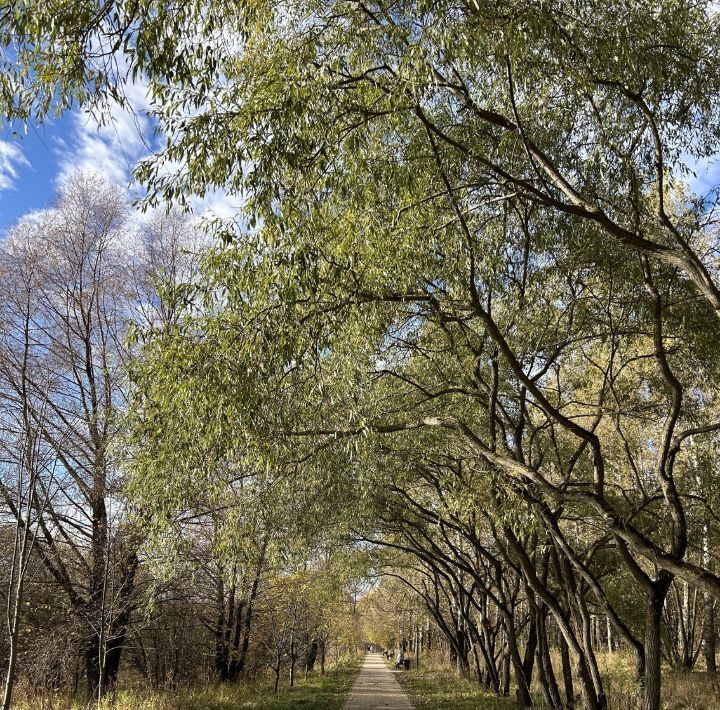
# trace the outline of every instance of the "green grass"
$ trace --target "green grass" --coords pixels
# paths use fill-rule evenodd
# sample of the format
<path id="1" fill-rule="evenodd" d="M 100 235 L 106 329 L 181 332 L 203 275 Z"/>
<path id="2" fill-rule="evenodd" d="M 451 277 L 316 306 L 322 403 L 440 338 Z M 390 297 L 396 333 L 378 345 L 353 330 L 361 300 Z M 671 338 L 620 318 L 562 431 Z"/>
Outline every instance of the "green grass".
<path id="1" fill-rule="evenodd" d="M 281 685 L 279 693 L 275 696 L 271 685 L 267 681 L 246 685 L 215 685 L 172 692 L 153 692 L 141 690 L 124 690 L 116 692 L 113 697 L 107 698 L 98 706 L 98 710 L 295 710 L 340 710 L 359 671 L 361 660 L 355 659 L 341 662 L 323 676 L 313 675 L 306 681 L 300 678 L 293 688 Z M 44 697 L 38 695 L 19 700 L 14 706 L 17 710 L 85 710 L 85 702 L 56 696 Z"/>
<path id="2" fill-rule="evenodd" d="M 293 688 L 282 687 L 276 696 L 268 686 L 228 687 L 203 690 L 197 693 L 186 694 L 177 706 L 178 710 L 238 710 L 242 709 L 285 710 L 297 709 L 312 710 L 340 710 L 354 682 L 360 667 L 359 662 L 349 662 L 338 666 L 324 676 L 312 676 L 307 681 L 299 680 Z"/>
<path id="3" fill-rule="evenodd" d="M 396 673 L 395 676 L 417 710 L 510 710 L 515 707 L 513 698 L 496 696 L 479 687 L 477 683 L 471 680 L 460 679 L 447 669 L 441 668 L 423 667 L 421 662 L 421 668 Z"/>

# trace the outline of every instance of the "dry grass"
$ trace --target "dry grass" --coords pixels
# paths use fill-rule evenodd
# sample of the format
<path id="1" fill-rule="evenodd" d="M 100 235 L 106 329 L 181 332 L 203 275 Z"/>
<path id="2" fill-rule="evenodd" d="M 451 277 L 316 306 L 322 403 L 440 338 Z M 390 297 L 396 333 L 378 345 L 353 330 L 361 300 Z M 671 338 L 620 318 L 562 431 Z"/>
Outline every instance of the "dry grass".
<path id="1" fill-rule="evenodd" d="M 143 690 L 128 690 L 118 691 L 93 708 L 97 710 L 295 710 L 340 710 L 359 670 L 359 661 L 347 660 L 342 661 L 323 676 L 315 675 L 305 680 L 298 680 L 294 688 L 282 687 L 276 696 L 272 691 L 272 686 L 267 682 L 244 685 L 211 685 L 198 688 L 187 688 L 176 691 L 154 692 Z M 85 710 L 89 706 L 83 701 L 65 696 L 28 693 L 13 706 L 18 710 Z"/>
<path id="2" fill-rule="evenodd" d="M 431 656 L 421 659 L 421 669 L 412 668 L 408 671 L 396 672 L 396 677 L 417 710 L 512 710 L 514 706 L 514 698 L 496 696 L 479 687 L 477 683 L 471 680 L 458 678 L 449 667 Z"/>
<path id="3" fill-rule="evenodd" d="M 448 666 L 432 658 L 421 659 L 421 668 L 398 673 L 397 678 L 418 710 L 509 710 L 514 707 L 514 697 L 497 697 L 480 688 L 474 681 L 458 678 Z M 720 710 L 720 674 L 710 674 L 703 672 L 677 673 L 666 670 L 663 675 L 663 710 Z M 632 656 L 616 652 L 612 654 L 599 654 L 599 662 L 609 700 L 609 710 L 637 710 L 637 691 L 634 681 L 634 667 Z M 538 710 L 546 710 L 540 691 L 536 684 L 533 693 Z M 560 669 L 559 658 L 553 658 L 556 669 Z"/>
<path id="4" fill-rule="evenodd" d="M 701 671 L 681 673 L 664 668 L 662 678 L 662 710 L 720 710 L 720 674 L 712 674 Z M 606 690 L 609 700 L 609 710 L 634 710 L 637 706 L 637 689 L 635 684 L 634 659 L 629 653 L 598 653 L 598 663 L 605 682 Z"/>
<path id="5" fill-rule="evenodd" d="M 317 676 L 299 682 L 294 689 L 282 688 L 279 696 L 274 696 L 267 681 L 245 686 L 213 685 L 174 692 L 155 693 L 139 690 L 122 691 L 107 699 L 99 706 L 100 710 L 340 710 L 359 669 L 359 661 L 344 661 L 323 677 Z M 514 697 L 497 697 L 482 689 L 473 680 L 459 679 L 447 665 L 433 658 L 423 658 L 419 668 L 395 674 L 417 710 L 511 710 L 514 706 Z M 663 676 L 663 710 L 720 710 L 720 674 L 709 674 L 704 672 L 678 673 L 666 671 Z M 609 699 L 609 710 L 637 710 L 637 701 L 632 658 L 625 653 L 599 654 L 599 661 Z M 19 710 L 86 710 L 86 703 L 65 697 L 26 694 L 25 699 L 14 706 Z M 538 710 L 545 708 L 538 688 L 534 688 Z"/>

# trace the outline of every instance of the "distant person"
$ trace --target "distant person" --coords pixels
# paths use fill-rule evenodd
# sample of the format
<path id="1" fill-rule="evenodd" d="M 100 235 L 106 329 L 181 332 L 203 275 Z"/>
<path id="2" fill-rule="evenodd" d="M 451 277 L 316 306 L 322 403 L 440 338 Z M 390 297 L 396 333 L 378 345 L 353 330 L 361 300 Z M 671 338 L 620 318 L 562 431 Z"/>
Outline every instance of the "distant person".
<path id="1" fill-rule="evenodd" d="M 401 650 L 398 654 L 396 659 L 395 668 L 397 670 L 401 668 L 404 664 L 405 660 L 404 652 Z"/>

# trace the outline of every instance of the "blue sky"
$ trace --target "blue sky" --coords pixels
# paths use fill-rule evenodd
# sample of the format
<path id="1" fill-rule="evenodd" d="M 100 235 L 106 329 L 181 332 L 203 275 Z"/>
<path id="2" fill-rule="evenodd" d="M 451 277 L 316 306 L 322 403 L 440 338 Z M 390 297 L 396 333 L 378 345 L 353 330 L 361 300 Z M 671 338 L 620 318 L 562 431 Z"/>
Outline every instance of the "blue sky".
<path id="1" fill-rule="evenodd" d="M 147 152 L 151 134 L 151 125 L 141 108 L 136 112 L 128 112 L 116 106 L 108 114 L 108 123 L 102 126 L 91 116 L 79 110 L 71 111 L 58 118 L 49 119 L 42 125 L 28 127 L 26 132 L 21 128 L 15 130 L 5 129 L 0 135 L 0 233 L 4 232 L 24 213 L 49 206 L 53 201 L 55 193 L 63 178 L 78 170 L 94 170 L 111 181 L 130 187 L 132 165 Z"/>
<path id="2" fill-rule="evenodd" d="M 0 140 L 4 146 L 2 152 L 5 157 L 0 164 L 0 170 L 3 176 L 0 180 L 0 233 L 3 232 L 25 212 L 44 207 L 52 201 L 57 177 L 61 171 L 60 141 L 70 138 L 69 124 L 71 120 L 71 116 L 64 116 L 61 120 L 35 128 L 30 128 L 27 135 L 15 136 L 8 130 L 0 135 Z"/>
<path id="3" fill-rule="evenodd" d="M 138 160 L 147 155 L 153 142 L 153 125 L 147 114 L 148 105 L 144 85 L 129 85 L 127 97 L 133 110 L 126 110 L 116 105 L 111 106 L 107 111 L 102 125 L 92 116 L 83 111 L 73 110 L 56 119 L 48 120 L 41 126 L 29 126 L 26 133 L 15 134 L 9 129 L 0 132 L 0 237 L 24 214 L 51 205 L 56 191 L 65 177 L 77 171 L 93 170 L 110 181 L 125 187 L 130 191 L 132 187 L 132 168 Z M 239 205 L 239 199 L 217 192 L 194 201 L 193 207 L 198 214 L 210 211 L 224 219 L 234 216 Z"/>
<path id="4" fill-rule="evenodd" d="M 5 231 L 11 225 L 24 213 L 45 207 L 52 203 L 57 186 L 71 159 L 67 149 L 75 143 L 72 127 L 74 117 L 69 113 L 60 118 L 37 127 L 28 127 L 28 133 L 19 135 L 6 131 L 0 138 L 6 144 L 9 157 L 3 166 L 5 179 L 0 181 L 0 227 L 0 233 Z"/>

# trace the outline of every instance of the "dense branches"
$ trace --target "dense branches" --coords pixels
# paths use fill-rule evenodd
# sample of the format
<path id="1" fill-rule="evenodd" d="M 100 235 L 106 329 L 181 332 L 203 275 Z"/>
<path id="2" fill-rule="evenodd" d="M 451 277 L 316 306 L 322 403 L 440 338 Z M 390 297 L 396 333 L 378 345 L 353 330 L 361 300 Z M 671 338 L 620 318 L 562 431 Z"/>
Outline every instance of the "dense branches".
<path id="1" fill-rule="evenodd" d="M 194 521 L 245 505 L 237 524 L 245 532 L 259 520 L 308 549 L 339 540 L 394 551 L 398 558 L 384 567 L 418 596 L 445 636 L 463 673 L 473 652 L 478 677 L 497 692 L 507 692 L 511 666 L 520 706 L 531 706 L 534 669 L 549 707 L 572 706 L 576 693 L 593 710 L 607 707 L 605 682 L 597 662 L 593 623 L 600 613 L 634 659 L 641 708 L 660 708 L 662 654 L 678 666 L 697 660 L 697 599 L 704 598 L 708 668 L 715 666 L 714 598 L 720 597 L 720 580 L 714 558 L 717 525 L 718 339 L 717 192 L 699 196 L 682 181 L 692 166 L 718 155 L 720 76 L 716 8 L 711 2 L 374 2 L 308 0 L 290 3 L 104 5 L 88 16 L 71 12 L 63 23 L 83 39 L 73 56 L 55 32 L 10 12 L 0 19 L 20 58 L 21 101 L 5 100 L 8 116 L 43 115 L 54 89 L 85 102 L 121 95 L 124 79 L 111 67 L 120 49 L 131 74 L 147 76 L 156 124 L 170 138 L 136 170 L 148 188 L 146 204 L 181 201 L 219 186 L 244 198 L 242 220 L 216 225 L 219 241 L 192 279 L 174 279 L 158 308 L 167 318 L 140 330 L 128 424 L 133 476 L 129 491 L 150 542 L 161 546 Z M 226 654 L 240 651 L 248 578 L 237 572 L 217 580 L 216 666 L 230 676 Z M 292 596 L 284 613 L 270 617 L 266 646 L 277 676 L 286 653 L 294 676 L 299 597 Z M 80 376 L 95 463 L 110 397 L 89 375 Z M 562 660 L 562 684 L 548 646 L 551 626 Z M 663 615 L 681 624 L 674 640 L 663 636 Z M 55 561 L 48 569 L 70 591 L 71 579 Z M 37 73 L 51 59 L 61 59 L 54 72 Z"/>

